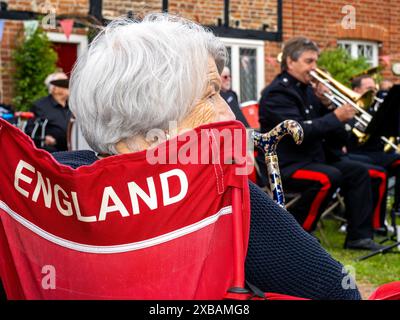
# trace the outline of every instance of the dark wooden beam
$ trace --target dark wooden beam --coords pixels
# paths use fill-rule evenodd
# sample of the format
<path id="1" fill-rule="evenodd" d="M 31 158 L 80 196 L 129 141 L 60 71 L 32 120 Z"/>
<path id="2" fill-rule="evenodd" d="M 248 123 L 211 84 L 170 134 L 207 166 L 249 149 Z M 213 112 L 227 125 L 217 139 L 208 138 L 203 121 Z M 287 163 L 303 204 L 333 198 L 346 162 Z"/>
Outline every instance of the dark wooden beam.
<path id="1" fill-rule="evenodd" d="M 163 0 L 162 3 L 162 11 L 164 12 L 168 12 L 168 9 L 169 5 L 168 0 Z"/>
<path id="2" fill-rule="evenodd" d="M 217 27 L 219 26 L 206 26 L 214 32 L 214 34 L 220 37 L 233 38 L 237 38 L 257 40 L 272 41 L 281 41 L 281 34 L 277 32 L 267 32 L 262 30 L 244 29 L 238 29 L 229 27 L 227 28 L 223 26 Z"/>
<path id="3" fill-rule="evenodd" d="M 90 0 L 89 15 L 93 16 L 94 17 L 99 21 L 101 21 L 103 20 L 102 11 L 102 7 L 103 1 L 101 0 Z"/>
<path id="4" fill-rule="evenodd" d="M 5 1 L 0 0 L 0 10 L 6 11 L 8 6 L 8 3 Z"/>
<path id="5" fill-rule="evenodd" d="M 230 0 L 224 0 L 224 27 L 229 27 L 230 23 L 230 10 L 229 6 L 230 4 Z"/>
<path id="6" fill-rule="evenodd" d="M 277 7 L 278 5 L 277 12 L 277 16 L 278 14 L 277 20 L 278 18 L 277 25 L 277 41 L 281 42 L 283 37 L 283 0 L 278 0 Z"/>
<path id="7" fill-rule="evenodd" d="M 0 19 L 13 20 L 33 20 L 38 18 L 39 16 L 39 14 L 34 12 L 28 11 L 11 10 L 3 11 L 5 10 L 0 10 Z"/>

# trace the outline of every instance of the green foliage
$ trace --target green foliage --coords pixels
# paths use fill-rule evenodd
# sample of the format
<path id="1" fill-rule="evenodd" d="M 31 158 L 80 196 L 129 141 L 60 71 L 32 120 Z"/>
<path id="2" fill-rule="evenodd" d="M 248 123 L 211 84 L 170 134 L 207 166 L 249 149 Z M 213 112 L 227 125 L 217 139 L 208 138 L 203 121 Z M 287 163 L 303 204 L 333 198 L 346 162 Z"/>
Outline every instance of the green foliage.
<path id="1" fill-rule="evenodd" d="M 13 53 L 12 57 L 15 70 L 13 75 L 14 85 L 14 94 L 13 103 L 16 110 L 26 111 L 30 109 L 32 102 L 48 94 L 47 88 L 44 83 L 45 78 L 56 70 L 57 53 L 54 50 L 44 31 L 39 26 L 34 34 L 25 40 L 23 36 Z"/>
<path id="2" fill-rule="evenodd" d="M 96 27 L 90 26 L 88 29 L 87 35 L 89 44 L 90 44 L 101 30 L 101 27 Z"/>
<path id="3" fill-rule="evenodd" d="M 342 48 L 337 48 L 335 49 L 331 49 L 321 52 L 318 62 L 319 67 L 327 70 L 331 75 L 336 80 L 350 88 L 351 86 L 351 77 L 362 72 L 371 67 L 363 56 L 356 59 L 351 58 L 348 52 Z"/>
<path id="4" fill-rule="evenodd" d="M 356 259 L 361 257 L 370 253 L 371 251 L 342 249 L 345 239 L 345 234 L 338 231 L 341 223 L 335 220 L 323 219 L 323 228 L 319 228 L 315 234 L 321 241 L 322 246 L 337 260 L 347 267 L 353 268 L 357 284 L 361 287 L 368 287 L 374 289 L 379 286 L 386 283 L 399 280 L 400 268 L 400 259 L 399 250 L 396 248 L 391 249 L 388 254 L 380 254 L 362 261 L 356 261 Z M 374 241 L 379 242 L 385 238 L 376 235 Z M 393 244 L 393 241 L 388 241 L 383 244 L 388 245 Z M 397 218 L 397 225 L 400 222 Z M 367 298 L 368 295 L 363 298 Z"/>

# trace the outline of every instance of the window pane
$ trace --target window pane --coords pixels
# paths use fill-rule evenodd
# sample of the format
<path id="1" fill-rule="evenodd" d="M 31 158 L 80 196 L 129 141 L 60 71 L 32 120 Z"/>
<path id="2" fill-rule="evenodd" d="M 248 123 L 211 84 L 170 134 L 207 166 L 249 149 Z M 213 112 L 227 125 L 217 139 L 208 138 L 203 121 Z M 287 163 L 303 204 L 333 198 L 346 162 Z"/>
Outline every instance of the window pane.
<path id="1" fill-rule="evenodd" d="M 231 71 L 232 73 L 232 67 L 231 69 L 232 61 L 231 63 L 232 58 L 231 51 L 231 47 L 227 46 L 226 47 L 228 55 L 227 66 Z"/>
<path id="2" fill-rule="evenodd" d="M 358 57 L 365 57 L 366 61 L 371 65 L 373 65 L 373 49 L 372 45 L 364 44 L 358 44 L 357 49 Z"/>
<path id="3" fill-rule="evenodd" d="M 378 43 L 374 42 L 354 41 L 344 40 L 346 41 L 338 41 L 338 46 L 343 48 L 347 50 L 349 53 L 353 52 L 352 58 L 364 57 L 368 63 L 372 66 L 374 66 L 378 65 L 378 61 L 376 53 L 378 50 Z"/>
<path id="4" fill-rule="evenodd" d="M 349 54 L 351 57 L 351 45 L 350 44 L 346 44 L 345 43 L 344 48 Z"/>
<path id="5" fill-rule="evenodd" d="M 357 47 L 358 51 L 357 49 L 357 55 L 358 57 L 363 56 L 364 56 L 364 47 L 365 49 L 364 45 L 359 44 Z"/>
<path id="6" fill-rule="evenodd" d="M 339 47 L 347 51 L 350 56 L 351 56 L 351 44 L 347 43 L 338 43 L 338 47 Z"/>
<path id="7" fill-rule="evenodd" d="M 256 49 L 244 48 L 240 48 L 240 98 L 241 102 L 252 100 L 257 100 L 257 80 L 256 82 L 257 77 L 256 58 Z"/>
<path id="8" fill-rule="evenodd" d="M 365 46 L 364 55 L 367 60 L 371 60 L 373 57 L 373 50 L 371 45 L 367 45 Z"/>

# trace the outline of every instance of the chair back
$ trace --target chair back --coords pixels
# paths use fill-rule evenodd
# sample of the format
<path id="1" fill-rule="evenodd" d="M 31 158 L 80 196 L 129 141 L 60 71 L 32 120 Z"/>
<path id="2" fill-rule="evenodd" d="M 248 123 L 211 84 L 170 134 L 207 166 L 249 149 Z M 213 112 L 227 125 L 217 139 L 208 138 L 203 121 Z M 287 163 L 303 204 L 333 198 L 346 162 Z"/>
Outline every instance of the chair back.
<path id="1" fill-rule="evenodd" d="M 222 299 L 230 287 L 244 287 L 244 264 L 249 228 L 249 196 L 247 175 L 239 172 L 246 166 L 232 149 L 240 145 L 239 153 L 246 154 L 245 145 L 219 138 L 225 133 L 233 139 L 234 133 L 245 141 L 245 128 L 237 121 L 205 125 L 166 142 L 151 150 L 105 158 L 90 165 L 74 169 L 56 162 L 50 153 L 35 147 L 29 137 L 5 121 L 0 119 L 0 147 L 5 151 L 0 159 L 0 274 L 8 299 Z"/>
<path id="2" fill-rule="evenodd" d="M 258 115 L 259 109 L 259 105 L 257 101 L 248 101 L 241 104 L 241 110 L 245 117 L 251 128 L 259 130 L 258 129 L 260 128 L 259 119 L 259 113 Z"/>

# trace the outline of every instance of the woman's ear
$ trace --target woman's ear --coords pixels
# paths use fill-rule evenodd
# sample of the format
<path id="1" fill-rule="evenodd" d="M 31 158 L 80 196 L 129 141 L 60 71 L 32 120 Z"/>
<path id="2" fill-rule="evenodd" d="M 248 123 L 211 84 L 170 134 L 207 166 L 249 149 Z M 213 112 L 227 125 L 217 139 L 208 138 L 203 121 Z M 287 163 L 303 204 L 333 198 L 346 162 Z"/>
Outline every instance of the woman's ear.
<path id="1" fill-rule="evenodd" d="M 129 149 L 127 144 L 126 141 L 119 141 L 115 146 L 115 148 L 118 154 L 123 154 L 130 153 L 133 152 Z"/>

